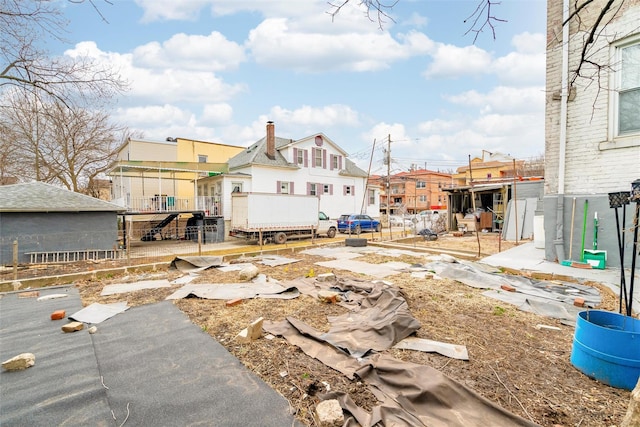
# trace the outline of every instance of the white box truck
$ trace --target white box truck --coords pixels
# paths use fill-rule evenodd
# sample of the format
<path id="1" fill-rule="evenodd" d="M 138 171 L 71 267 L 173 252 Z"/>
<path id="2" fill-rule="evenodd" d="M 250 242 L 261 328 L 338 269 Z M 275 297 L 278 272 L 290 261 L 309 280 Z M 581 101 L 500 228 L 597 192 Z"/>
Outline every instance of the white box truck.
<path id="1" fill-rule="evenodd" d="M 229 235 L 235 237 L 258 242 L 273 242 L 281 245 L 290 239 L 297 239 L 324 236 L 334 238 L 337 230 L 337 221 L 329 219 L 327 215 L 319 211 L 319 198 L 315 196 L 280 194 L 258 193 L 233 193 L 231 200 L 231 221 Z"/>

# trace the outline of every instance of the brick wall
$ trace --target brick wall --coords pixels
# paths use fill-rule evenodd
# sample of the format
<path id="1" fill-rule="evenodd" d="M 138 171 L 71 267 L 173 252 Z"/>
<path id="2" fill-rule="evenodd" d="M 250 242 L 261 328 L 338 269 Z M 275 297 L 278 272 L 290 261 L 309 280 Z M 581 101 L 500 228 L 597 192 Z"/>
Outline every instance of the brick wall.
<path id="1" fill-rule="evenodd" d="M 613 191 L 627 190 L 633 180 L 638 178 L 638 170 L 640 162 L 640 143 L 615 149 L 606 149 L 614 145 L 609 142 L 609 100 L 610 77 L 608 68 L 599 71 L 595 67 L 583 64 L 582 73 L 587 76 L 575 78 L 568 106 L 565 185 L 565 194 L 586 193 L 605 193 Z M 546 112 L 545 145 L 545 193 L 550 194 L 558 193 L 558 176 L 560 133 L 560 96 L 562 69 L 562 1 L 548 1 Z M 631 0 L 624 3 L 621 9 L 616 1 L 614 10 L 605 17 L 606 22 L 615 11 L 615 16 L 589 49 L 588 59 L 599 64 L 609 64 L 609 58 L 613 51 L 609 44 L 638 32 L 640 18 L 640 0 Z M 605 1 L 597 0 L 580 13 L 580 25 L 572 21 L 570 28 L 569 63 L 571 81 L 575 73 L 585 40 Z"/>

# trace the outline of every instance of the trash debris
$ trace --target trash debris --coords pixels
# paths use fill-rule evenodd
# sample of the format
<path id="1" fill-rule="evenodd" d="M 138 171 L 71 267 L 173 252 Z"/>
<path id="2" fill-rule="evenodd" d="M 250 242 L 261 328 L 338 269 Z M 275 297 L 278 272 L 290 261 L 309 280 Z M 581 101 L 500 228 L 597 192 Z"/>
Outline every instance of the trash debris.
<path id="1" fill-rule="evenodd" d="M 117 303 L 106 304 L 94 303 L 69 316 L 70 319 L 80 322 L 83 322 L 91 324 L 97 324 L 127 310 L 129 308 L 126 302 L 115 302 Z"/>
<path id="2" fill-rule="evenodd" d="M 3 368 L 8 371 L 14 371 L 27 369 L 35 364 L 35 355 L 32 353 L 23 353 L 7 360 L 2 363 Z"/>
<path id="3" fill-rule="evenodd" d="M 89 334 L 95 334 L 97 332 L 97 328 L 94 324 L 94 326 L 91 326 L 88 330 Z"/>
<path id="4" fill-rule="evenodd" d="M 562 329 L 558 327 L 541 324 L 537 324 L 535 327 L 535 329 L 540 330 L 550 330 L 559 331 Z"/>
<path id="5" fill-rule="evenodd" d="M 64 298 L 68 297 L 68 294 L 62 294 L 58 293 L 60 294 L 53 294 L 42 296 L 37 299 L 37 301 L 44 301 L 48 300 Z"/>
<path id="6" fill-rule="evenodd" d="M 415 350 L 425 352 L 435 352 L 454 359 L 465 360 L 469 360 L 468 352 L 466 346 L 462 345 L 458 345 L 435 341 L 414 337 L 407 337 L 393 346 L 393 348 Z"/>
<path id="7" fill-rule="evenodd" d="M 63 326 L 62 327 L 62 331 L 66 333 L 69 333 L 78 331 L 83 329 L 84 328 L 84 324 L 76 321 L 77 322 L 71 322 Z"/>

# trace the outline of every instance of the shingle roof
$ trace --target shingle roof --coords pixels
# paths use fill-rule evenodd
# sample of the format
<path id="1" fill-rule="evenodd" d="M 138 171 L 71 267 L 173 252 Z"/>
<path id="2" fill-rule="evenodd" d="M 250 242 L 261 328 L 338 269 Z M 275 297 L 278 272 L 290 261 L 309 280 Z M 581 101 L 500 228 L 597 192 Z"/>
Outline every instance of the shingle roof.
<path id="1" fill-rule="evenodd" d="M 275 137 L 275 146 L 276 150 L 275 155 L 275 159 L 270 159 L 266 154 L 266 137 L 264 137 L 233 157 L 228 160 L 229 171 L 253 164 L 257 164 L 271 166 L 275 166 L 296 168 L 297 166 L 287 161 L 280 153 L 278 149 L 290 143 L 290 139 Z"/>
<path id="2" fill-rule="evenodd" d="M 368 177 L 367 172 L 366 172 L 355 165 L 355 163 L 350 160 L 346 158 L 345 159 L 344 169 L 340 171 L 340 175 L 348 176 L 361 177 Z"/>
<path id="3" fill-rule="evenodd" d="M 20 184 L 0 186 L 0 212 L 68 212 L 107 211 L 115 212 L 119 211 L 124 212 L 126 209 L 115 204 L 57 187 L 53 185 L 40 182 L 32 182 Z"/>

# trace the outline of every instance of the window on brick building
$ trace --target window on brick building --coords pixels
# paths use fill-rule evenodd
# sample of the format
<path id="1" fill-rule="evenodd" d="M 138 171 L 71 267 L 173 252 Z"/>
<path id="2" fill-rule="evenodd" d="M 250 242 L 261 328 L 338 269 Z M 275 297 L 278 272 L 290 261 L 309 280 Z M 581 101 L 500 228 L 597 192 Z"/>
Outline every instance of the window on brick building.
<path id="1" fill-rule="evenodd" d="M 640 40 L 635 40 L 635 44 L 620 46 L 617 49 L 616 54 L 619 66 L 619 71 L 616 75 L 616 88 L 615 95 L 617 98 L 617 116 L 615 120 L 615 125 L 617 128 L 615 134 L 622 136 L 631 134 L 640 133 Z"/>

